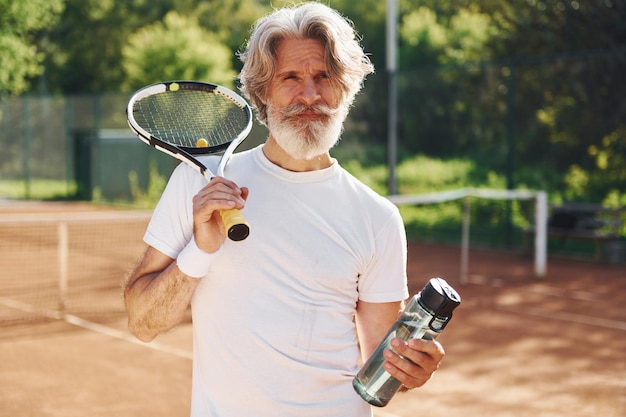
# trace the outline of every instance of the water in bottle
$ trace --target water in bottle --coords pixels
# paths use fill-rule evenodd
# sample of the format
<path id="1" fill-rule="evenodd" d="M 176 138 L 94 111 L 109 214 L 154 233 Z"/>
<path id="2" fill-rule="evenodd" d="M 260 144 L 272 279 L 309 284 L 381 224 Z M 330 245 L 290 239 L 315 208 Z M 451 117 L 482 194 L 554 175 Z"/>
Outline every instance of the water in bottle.
<path id="1" fill-rule="evenodd" d="M 452 312 L 460 303 L 460 295 L 441 278 L 432 278 L 420 292 L 411 299 L 399 317 L 354 379 L 353 384 L 354 388 L 364 400 L 373 405 L 383 407 L 388 403 L 401 386 L 401 382 L 394 378 L 384 369 L 383 364 L 385 360 L 383 353 L 386 349 L 392 349 L 390 343 L 393 338 L 399 338 L 405 341 L 414 338 L 433 340 L 441 333 L 452 317 Z"/>

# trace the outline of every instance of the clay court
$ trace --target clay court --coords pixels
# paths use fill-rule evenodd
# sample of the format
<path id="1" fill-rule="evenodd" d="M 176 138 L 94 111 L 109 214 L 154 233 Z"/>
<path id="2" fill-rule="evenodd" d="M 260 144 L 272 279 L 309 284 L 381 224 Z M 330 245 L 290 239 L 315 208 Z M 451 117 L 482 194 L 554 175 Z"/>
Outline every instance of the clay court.
<path id="1" fill-rule="evenodd" d="M 412 243 L 409 249 L 409 276 L 411 293 L 417 292 L 431 276 L 442 276 L 460 292 L 464 302 L 440 340 L 448 353 L 440 369 L 426 387 L 396 396 L 389 406 L 375 410 L 376 417 L 405 417 L 421 415 L 459 417 L 554 417 L 624 417 L 626 412 L 626 266 L 549 258 L 545 279 L 534 279 L 532 258 L 516 253 L 471 249 L 468 284 L 459 283 L 459 249 L 454 247 Z M 136 219 L 132 224 L 104 225 L 97 230 L 82 232 L 84 241 L 75 242 L 72 223 L 68 226 L 71 254 L 68 277 L 64 314 L 58 314 L 57 268 L 54 228 L 37 232 L 20 230 L 31 237 L 17 239 L 16 233 L 3 223 L 0 232 L 0 338 L 0 416 L 15 417 L 107 416 L 126 417 L 181 417 L 188 416 L 191 372 L 191 325 L 189 320 L 149 345 L 137 341 L 127 333 L 120 295 L 120 280 L 142 251 L 141 236 L 146 223 Z M 71 217 L 92 216 L 92 206 L 59 205 L 0 206 L 0 218 L 58 213 L 61 218 L 73 209 Z"/>

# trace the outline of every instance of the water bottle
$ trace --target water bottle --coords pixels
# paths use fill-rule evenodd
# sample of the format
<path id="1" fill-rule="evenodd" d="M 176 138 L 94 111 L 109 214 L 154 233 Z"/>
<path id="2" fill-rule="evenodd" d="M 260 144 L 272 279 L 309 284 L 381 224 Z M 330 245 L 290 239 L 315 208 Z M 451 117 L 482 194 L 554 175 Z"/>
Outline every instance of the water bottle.
<path id="1" fill-rule="evenodd" d="M 453 310 L 459 305 L 461 300 L 459 294 L 442 278 L 432 278 L 419 293 L 412 297 L 399 317 L 389 330 L 384 338 L 353 380 L 353 386 L 357 393 L 366 401 L 374 406 L 385 407 L 401 386 L 401 382 L 387 373 L 383 366 L 385 359 L 383 355 L 384 350 L 392 348 L 390 344 L 391 340 L 396 337 L 405 341 L 414 338 L 433 340 L 440 334 L 451 319 Z"/>

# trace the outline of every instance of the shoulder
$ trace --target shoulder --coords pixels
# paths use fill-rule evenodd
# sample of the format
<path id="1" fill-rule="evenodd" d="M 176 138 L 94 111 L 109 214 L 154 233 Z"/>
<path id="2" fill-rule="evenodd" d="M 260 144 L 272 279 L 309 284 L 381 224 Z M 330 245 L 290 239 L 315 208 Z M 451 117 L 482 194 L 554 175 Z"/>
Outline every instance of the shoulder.
<path id="1" fill-rule="evenodd" d="M 232 154 L 225 166 L 224 171 L 224 176 L 235 181 L 241 181 L 252 175 L 255 175 L 255 170 L 258 166 L 258 162 L 256 162 L 258 158 L 259 147 L 254 148 L 241 151 Z M 213 172 L 215 172 L 222 156 L 217 155 L 207 157 L 205 165 Z"/>
<path id="2" fill-rule="evenodd" d="M 384 196 L 378 193 L 370 187 L 344 169 L 342 168 L 340 188 L 342 195 L 337 197 L 346 203 L 346 209 L 349 213 L 350 218 L 354 220 L 355 224 L 359 224 L 363 231 L 370 233 L 373 238 L 377 239 L 384 236 L 401 236 L 405 235 L 404 222 L 397 206 Z"/>
<path id="3" fill-rule="evenodd" d="M 169 179 L 167 187 L 177 189 L 179 193 L 190 193 L 194 194 L 205 185 L 207 181 L 198 168 L 196 169 L 185 163 L 180 163 L 173 171 Z"/>
<path id="4" fill-rule="evenodd" d="M 344 187 L 357 204 L 362 204 L 363 209 L 377 209 L 383 212 L 392 213 L 398 213 L 398 208 L 389 199 L 375 191 L 369 186 L 353 175 L 341 166 L 341 181 L 344 182 Z"/>

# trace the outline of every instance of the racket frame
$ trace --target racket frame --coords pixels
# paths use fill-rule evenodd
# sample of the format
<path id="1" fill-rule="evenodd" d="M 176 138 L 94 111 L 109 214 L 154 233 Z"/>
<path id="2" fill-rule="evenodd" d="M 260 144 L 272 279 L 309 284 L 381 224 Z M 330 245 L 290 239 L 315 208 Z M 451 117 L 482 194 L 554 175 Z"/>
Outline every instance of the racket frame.
<path id="1" fill-rule="evenodd" d="M 216 172 L 217 176 L 224 177 L 225 166 L 238 146 L 248 135 L 252 128 L 252 112 L 250 107 L 244 99 L 230 89 L 214 84 L 195 81 L 168 81 L 149 85 L 135 92 L 129 100 L 126 110 L 128 125 L 138 138 L 147 144 L 173 157 L 195 169 L 209 181 L 214 177 L 213 173 L 193 155 L 209 155 L 222 153 Z M 135 103 L 152 95 L 164 93 L 168 91 L 174 92 L 186 89 L 198 91 L 203 90 L 209 93 L 220 95 L 225 97 L 239 106 L 246 115 L 248 122 L 246 127 L 232 140 L 221 145 L 205 147 L 188 147 L 173 145 L 154 136 L 139 125 L 134 117 L 133 110 Z M 227 235 L 231 240 L 238 241 L 245 239 L 249 233 L 249 226 L 237 209 L 219 211 L 226 226 Z M 176 90 L 171 89 L 175 84 Z"/>
<path id="2" fill-rule="evenodd" d="M 216 171 L 217 176 L 223 177 L 225 166 L 237 147 L 249 134 L 252 128 L 252 112 L 247 102 L 233 91 L 215 84 L 195 81 L 167 81 L 146 86 L 135 92 L 129 101 L 126 110 L 128 125 L 138 138 L 153 147 L 187 164 L 197 170 L 209 181 L 213 178 L 213 174 L 206 166 L 196 159 L 193 155 L 207 155 L 223 153 Z M 178 86 L 178 91 L 188 89 L 199 90 L 205 90 L 210 93 L 224 96 L 235 103 L 245 112 L 249 122 L 244 130 L 230 142 L 221 145 L 210 147 L 199 147 L 195 148 L 173 145 L 154 136 L 141 127 L 134 118 L 133 109 L 135 103 L 149 96 L 169 91 L 173 84 Z"/>

